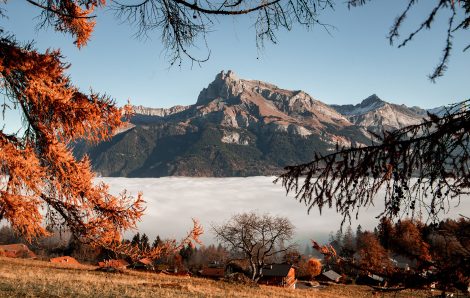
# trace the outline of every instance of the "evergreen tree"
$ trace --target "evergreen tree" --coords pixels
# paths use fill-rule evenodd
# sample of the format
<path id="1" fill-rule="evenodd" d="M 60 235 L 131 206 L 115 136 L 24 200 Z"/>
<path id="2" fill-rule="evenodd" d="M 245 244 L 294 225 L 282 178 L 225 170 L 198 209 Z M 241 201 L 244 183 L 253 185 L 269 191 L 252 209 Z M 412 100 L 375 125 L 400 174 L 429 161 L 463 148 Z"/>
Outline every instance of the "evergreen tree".
<path id="1" fill-rule="evenodd" d="M 152 248 L 156 248 L 163 243 L 162 242 L 162 241 L 160 237 L 158 236 L 160 235 L 157 235 L 155 240 L 154 241 L 152 245 Z"/>
<path id="2" fill-rule="evenodd" d="M 150 249 L 150 245 L 148 236 L 144 233 L 141 238 L 139 248 L 143 251 L 148 251 Z"/>
<path id="3" fill-rule="evenodd" d="M 188 246 L 184 246 L 179 252 L 182 258 L 185 263 L 188 263 L 190 259 L 194 252 L 194 251 L 191 245 L 186 245 Z"/>
<path id="4" fill-rule="evenodd" d="M 140 247 L 141 239 L 140 234 L 138 231 L 133 237 L 131 241 L 131 243 L 133 246 L 137 246 Z"/>
<path id="5" fill-rule="evenodd" d="M 394 234 L 394 227 L 392 221 L 388 218 L 383 217 L 385 218 L 381 218 L 380 222 L 377 229 L 377 233 L 376 234 L 382 246 L 386 249 L 390 249 L 392 238 L 393 240 Z"/>
<path id="6" fill-rule="evenodd" d="M 351 226 L 348 226 L 348 227 L 345 234 L 344 233 L 343 239 L 341 253 L 344 257 L 348 257 L 351 258 L 354 254 L 356 250 L 355 243 L 354 235 Z"/>
<path id="7" fill-rule="evenodd" d="M 363 227 L 359 224 L 357 227 L 356 232 L 356 248 L 360 246 L 359 243 L 360 240 L 363 233 L 362 228 Z"/>

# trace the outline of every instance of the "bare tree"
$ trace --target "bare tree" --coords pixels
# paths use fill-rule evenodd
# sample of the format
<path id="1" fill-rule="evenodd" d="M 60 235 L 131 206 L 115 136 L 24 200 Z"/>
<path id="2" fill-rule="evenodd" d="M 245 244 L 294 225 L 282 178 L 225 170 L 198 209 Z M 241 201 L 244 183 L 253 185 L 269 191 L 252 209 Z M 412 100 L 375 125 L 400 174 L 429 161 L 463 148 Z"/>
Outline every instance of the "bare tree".
<path id="1" fill-rule="evenodd" d="M 319 13 L 326 8 L 333 8 L 332 0 L 215 0 L 198 0 L 194 1 L 176 0 L 139 0 L 135 1 L 129 0 L 113 0 L 111 7 L 119 18 L 137 27 L 137 36 L 146 36 L 154 31 L 160 31 L 162 41 L 168 50 L 169 58 L 171 64 L 177 63 L 181 64 L 182 58 L 187 57 L 193 62 L 205 62 L 209 57 L 210 53 L 206 41 L 206 34 L 212 30 L 212 25 L 217 22 L 217 16 L 225 16 L 254 15 L 254 24 L 258 48 L 262 47 L 265 40 L 276 43 L 276 32 L 280 29 L 292 30 L 293 26 L 297 24 L 308 28 L 318 24 L 328 30 L 328 26 L 319 20 Z M 199 59 L 189 52 L 189 48 L 202 43 L 206 46 L 207 56 Z"/>
<path id="2" fill-rule="evenodd" d="M 335 207 L 337 211 L 343 215 L 343 223 L 354 215 L 357 219 L 360 208 L 373 204 L 373 199 L 381 187 L 385 187 L 385 211 L 378 216 L 398 217 L 415 215 L 415 211 L 423 212 L 430 220 L 437 221 L 440 216 L 451 208 L 459 205 L 461 195 L 469 193 L 470 179 L 470 163 L 469 140 L 470 113 L 467 107 L 468 101 L 449 107 L 446 114 L 441 117 L 429 114 L 429 119 L 420 124 L 410 126 L 391 132 L 384 132 L 383 136 L 375 135 L 376 142 L 369 146 L 348 148 L 337 148 L 337 152 L 325 155 L 316 155 L 313 161 L 305 164 L 286 167 L 286 172 L 275 181 L 281 180 L 287 192 L 295 192 L 296 198 L 307 205 L 309 209 L 316 207 L 321 211 L 324 206 Z"/>
<path id="3" fill-rule="evenodd" d="M 396 18 L 388 34 L 388 38 L 391 45 L 398 41 L 398 48 L 406 46 L 409 42 L 413 40 L 415 36 L 424 30 L 429 30 L 434 24 L 435 20 L 439 18 L 440 14 L 448 13 L 447 20 L 447 28 L 445 37 L 445 43 L 442 56 L 433 71 L 428 77 L 434 82 L 438 78 L 442 76 L 446 70 L 453 47 L 454 34 L 470 28 L 470 0 L 442 0 L 434 1 L 435 3 L 417 28 L 406 35 L 406 37 L 400 40 L 400 30 L 406 19 L 415 6 L 424 5 L 429 5 L 428 1 L 406 0 L 406 8 Z M 348 0 L 348 7 L 361 6 L 372 0 Z M 462 49 L 466 52 L 470 47 L 470 43 Z"/>
<path id="4" fill-rule="evenodd" d="M 278 254 L 291 250 L 294 245 L 287 243 L 293 238 L 294 232 L 294 227 L 290 221 L 284 217 L 272 216 L 268 214 L 261 215 L 252 212 L 235 215 L 227 222 L 219 226 L 213 226 L 216 236 L 219 241 L 233 250 L 244 254 L 249 261 L 253 280 L 257 281 L 263 274 L 262 270 L 269 258 Z"/>
<path id="5" fill-rule="evenodd" d="M 210 51 L 206 41 L 206 34 L 213 30 L 212 26 L 219 21 L 217 17 L 251 15 L 256 32 L 257 47 L 262 47 L 265 40 L 277 43 L 276 33 L 280 29 L 292 30 L 295 25 L 304 26 L 308 28 L 319 25 L 328 31 L 334 26 L 320 21 L 320 13 L 327 9 L 334 10 L 335 0 L 197 0 L 193 1 L 181 0 L 109 0 L 108 5 L 118 18 L 136 27 L 136 37 L 146 37 L 155 32 L 159 32 L 171 65 L 175 63 L 181 64 L 183 58 L 187 57 L 192 62 L 204 62 L 210 57 Z M 458 32 L 468 30 L 470 26 L 470 0 L 438 0 L 416 29 L 400 40 L 400 31 L 407 17 L 414 8 L 427 1 L 406 0 L 404 10 L 398 15 L 389 32 L 388 37 L 390 44 L 397 42 L 399 48 L 407 45 L 417 34 L 432 27 L 441 14 L 448 13 L 447 30 L 442 57 L 429 78 L 433 81 L 444 74 L 453 48 L 454 35 Z M 64 31 L 77 37 L 76 43 L 80 47 L 86 44 L 86 39 L 80 37 L 91 34 L 96 16 L 92 14 L 94 7 L 106 6 L 106 0 L 82 0 L 73 4 L 65 0 L 25 0 L 31 4 L 41 9 L 41 21 L 39 26 L 51 26 L 60 31 Z M 207 55 L 200 58 L 191 53 L 191 48 L 198 47 L 205 44 Z M 346 0 L 348 7 L 355 7 L 364 5 L 373 0 Z M 469 44 L 462 51 L 469 50 Z M 0 15 L 4 12 L 0 7 Z M 77 19 L 83 21 L 79 25 Z M 71 26 L 64 26 L 64 22 Z"/>

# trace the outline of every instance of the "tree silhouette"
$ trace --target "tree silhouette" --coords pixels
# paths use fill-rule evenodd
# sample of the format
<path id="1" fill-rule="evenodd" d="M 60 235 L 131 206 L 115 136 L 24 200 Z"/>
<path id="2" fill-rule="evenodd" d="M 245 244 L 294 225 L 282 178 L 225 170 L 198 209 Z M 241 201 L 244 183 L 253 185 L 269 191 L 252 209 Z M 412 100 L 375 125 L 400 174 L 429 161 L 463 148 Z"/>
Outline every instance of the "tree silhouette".
<path id="1" fill-rule="evenodd" d="M 276 34 L 279 29 L 291 30 L 295 24 L 308 27 L 319 25 L 328 30 L 329 25 L 322 23 L 319 19 L 319 13 L 328 8 L 333 8 L 333 1 L 329 0 L 273 0 L 269 1 L 259 0 L 229 0 L 213 1 L 209 0 L 197 1 L 173 0 L 166 1 L 160 0 L 147 0 L 145 1 L 113 1 L 111 7 L 119 18 L 137 27 L 137 36 L 145 36 L 154 30 L 160 31 L 163 43 L 168 49 L 168 57 L 172 65 L 176 62 L 181 63 L 183 57 L 187 57 L 193 62 L 204 62 L 209 58 L 210 52 L 206 40 L 206 34 L 210 31 L 213 24 L 217 22 L 216 17 L 225 16 L 235 16 L 249 14 L 254 16 L 254 25 L 256 32 L 257 47 L 262 47 L 265 40 L 276 43 Z M 190 53 L 189 49 L 202 41 L 206 47 L 208 54 L 203 58 L 197 58 Z"/>
<path id="2" fill-rule="evenodd" d="M 437 65 L 429 77 L 433 82 L 438 78 L 444 75 L 449 61 L 453 46 L 454 35 L 460 31 L 467 30 L 470 28 L 470 0 L 440 0 L 436 2 L 427 15 L 417 27 L 403 39 L 400 40 L 400 31 L 408 16 L 412 11 L 414 7 L 419 6 L 420 1 L 414 0 L 407 0 L 408 3 L 403 11 L 395 20 L 388 34 L 388 38 L 391 45 L 398 41 L 398 48 L 404 47 L 417 36 L 416 35 L 425 30 L 430 30 L 440 13 L 451 12 L 447 20 L 447 24 L 443 54 Z M 348 6 L 352 7 L 364 5 L 372 0 L 348 0 Z M 470 48 L 470 44 L 463 48 L 464 53 Z"/>
<path id="3" fill-rule="evenodd" d="M 214 226 L 213 228 L 218 240 L 229 247 L 236 252 L 243 253 L 250 263 L 252 279 L 257 281 L 262 275 L 263 268 L 269 258 L 292 249 L 293 244 L 286 245 L 292 238 L 294 234 L 294 227 L 287 218 L 274 216 L 267 214 L 261 216 L 253 212 L 247 213 L 234 215 L 229 221 L 219 226 Z"/>
<path id="4" fill-rule="evenodd" d="M 152 245 L 152 248 L 156 248 L 163 243 L 162 242 L 162 241 L 159 235 L 157 235 Z"/>
<path id="5" fill-rule="evenodd" d="M 140 249 L 144 251 L 148 251 L 150 249 L 150 245 L 148 236 L 144 233 L 141 238 L 140 243 Z"/>
<path id="6" fill-rule="evenodd" d="M 135 246 L 139 246 L 141 242 L 141 239 L 139 231 L 138 233 L 136 233 L 133 237 L 131 241 L 131 244 Z"/>
<path id="7" fill-rule="evenodd" d="M 410 126 L 390 132 L 384 132 L 382 136 L 371 133 L 374 138 L 372 145 L 362 147 L 342 148 L 337 147 L 337 152 L 325 155 L 315 155 L 314 160 L 305 164 L 285 167 L 286 171 L 276 181 L 280 180 L 288 192 L 295 192 L 297 199 L 307 204 L 310 211 L 315 205 L 321 212 L 324 206 L 333 207 L 343 216 L 343 223 L 354 215 L 357 219 L 360 208 L 371 204 L 379 189 L 385 188 L 385 210 L 379 216 L 395 217 L 419 215 L 423 215 L 434 221 L 438 221 L 440 215 L 448 211 L 451 205 L 458 205 L 461 195 L 468 193 L 470 184 L 470 168 L 469 139 L 470 113 L 466 106 L 468 101 L 450 106 L 444 116 L 440 117 L 432 114 L 420 124 Z"/>

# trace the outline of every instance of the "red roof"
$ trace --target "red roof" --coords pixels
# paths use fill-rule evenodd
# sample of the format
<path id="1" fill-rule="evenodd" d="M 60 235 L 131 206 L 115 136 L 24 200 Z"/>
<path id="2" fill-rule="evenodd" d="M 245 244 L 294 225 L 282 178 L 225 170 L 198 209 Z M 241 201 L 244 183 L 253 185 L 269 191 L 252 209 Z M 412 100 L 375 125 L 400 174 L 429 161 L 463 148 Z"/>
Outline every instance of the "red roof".
<path id="1" fill-rule="evenodd" d="M 141 259 L 137 262 L 139 262 L 145 265 L 152 265 L 152 260 L 148 258 L 145 258 Z"/>
<path id="2" fill-rule="evenodd" d="M 77 265 L 81 264 L 74 258 L 69 256 L 62 256 L 60 257 L 52 258 L 51 257 L 50 262 L 54 263 L 69 264 Z"/>
<path id="3" fill-rule="evenodd" d="M 0 255 L 3 255 L 7 257 L 16 258 L 37 258 L 37 256 L 24 244 L 10 244 L 8 245 L 0 245 Z"/>
<path id="4" fill-rule="evenodd" d="M 102 262 L 100 262 L 97 264 L 101 267 L 107 267 L 120 268 L 129 266 L 129 263 L 123 259 L 109 259 L 111 260 L 106 260 Z"/>

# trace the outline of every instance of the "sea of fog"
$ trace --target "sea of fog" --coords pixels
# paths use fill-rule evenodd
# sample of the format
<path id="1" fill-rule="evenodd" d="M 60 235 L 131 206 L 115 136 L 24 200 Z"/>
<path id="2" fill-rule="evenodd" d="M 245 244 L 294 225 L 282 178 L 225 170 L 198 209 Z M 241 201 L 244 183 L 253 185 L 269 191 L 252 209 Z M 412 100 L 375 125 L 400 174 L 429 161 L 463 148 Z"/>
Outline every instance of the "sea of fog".
<path id="1" fill-rule="evenodd" d="M 296 228 L 296 239 L 299 244 L 305 244 L 310 238 L 321 242 L 326 241 L 330 232 L 339 229 L 342 217 L 332 209 L 324 209 L 321 216 L 317 209 L 313 209 L 307 215 L 307 207 L 294 199 L 292 195 L 287 196 L 280 183 L 273 184 L 274 177 L 219 178 L 164 177 L 166 178 L 100 178 L 96 180 L 109 184 L 111 193 L 118 194 L 124 189 L 135 195 L 142 190 L 147 207 L 145 214 L 138 226 L 138 230 L 147 234 L 152 241 L 157 234 L 162 238 L 182 238 L 193 224 L 191 218 L 197 218 L 204 227 L 205 232 L 202 238 L 204 244 L 216 243 L 211 225 L 222 223 L 233 215 L 242 212 L 255 211 L 261 213 L 267 213 L 288 217 Z M 379 221 L 375 218 L 383 211 L 383 193 L 379 193 L 375 199 L 375 205 L 361 210 L 359 216 L 359 220 L 353 220 L 351 225 L 354 231 L 359 223 L 364 229 L 373 229 Z M 460 213 L 470 210 L 470 200 L 463 200 L 459 207 L 450 211 L 447 217 L 455 217 Z M 125 236 L 129 238 L 135 232 L 129 232 Z"/>

